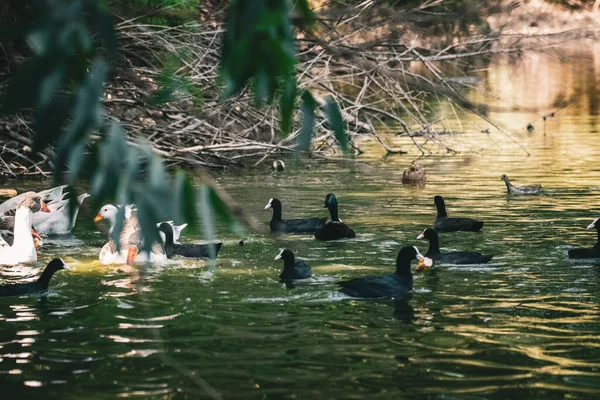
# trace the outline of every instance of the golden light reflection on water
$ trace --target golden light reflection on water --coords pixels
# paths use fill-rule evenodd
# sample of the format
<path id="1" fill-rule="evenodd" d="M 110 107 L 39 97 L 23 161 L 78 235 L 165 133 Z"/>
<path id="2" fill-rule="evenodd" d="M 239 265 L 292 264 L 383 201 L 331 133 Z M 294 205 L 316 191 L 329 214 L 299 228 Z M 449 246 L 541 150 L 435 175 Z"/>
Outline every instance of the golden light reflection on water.
<path id="1" fill-rule="evenodd" d="M 359 234 L 355 240 L 321 243 L 308 236 L 249 234 L 247 246 L 237 247 L 240 238 L 219 226 L 219 237 L 226 241 L 216 263 L 183 261 L 142 270 L 100 265 L 96 255 L 105 237 L 93 229 L 90 215 L 81 215 L 73 238 L 61 238 L 43 250 L 40 263 L 23 275 L 3 274 L 2 279 L 34 279 L 44 261 L 59 255 L 75 268 L 73 272 L 56 274 L 48 295 L 0 300 L 0 376 L 12 378 L 2 385 L 17 397 L 41 384 L 45 394 L 60 396 L 66 381 L 77 394 L 105 393 L 108 397 L 181 396 L 199 397 L 193 383 L 163 362 L 169 356 L 197 376 L 203 377 L 227 398 L 344 397 L 396 398 L 456 394 L 475 394 L 500 398 L 600 396 L 600 357 L 599 302 L 600 268 L 596 262 L 568 262 L 566 249 L 595 243 L 596 235 L 585 228 L 600 211 L 600 185 L 597 90 L 599 58 L 591 49 L 576 64 L 561 63 L 555 55 L 530 54 L 523 59 L 497 58 L 483 73 L 482 87 L 493 95 L 472 92 L 472 100 L 487 105 L 487 117 L 522 144 L 531 156 L 481 119 L 467 115 L 460 125 L 452 119 L 454 114 L 442 104 L 438 110 L 446 116 L 438 127 L 465 131 L 443 137 L 446 144 L 461 151 L 453 156 L 437 151 L 420 159 L 429 176 L 426 186 L 402 186 L 400 177 L 417 153 L 411 143 L 388 132 L 382 133 L 393 147 L 411 151 L 411 155 L 384 157 L 377 144 L 364 143 L 365 154 L 351 162 L 335 163 L 292 161 L 283 175 L 257 170 L 216 174 L 215 179 L 262 222 L 265 232 L 271 214 L 261 211 L 270 196 L 284 201 L 284 215 L 290 218 L 324 216 L 323 195 L 334 191 L 340 203 L 340 216 Z M 450 215 L 476 217 L 486 223 L 480 234 L 447 234 L 441 237 L 443 250 L 474 250 L 495 256 L 489 265 L 468 267 L 442 266 L 415 277 L 415 290 L 409 299 L 390 302 L 349 300 L 336 292 L 337 280 L 392 272 L 398 248 L 404 245 L 428 246 L 415 238 L 434 220 L 433 195 L 444 195 Z M 288 288 L 276 279 L 283 265 L 273 259 L 281 247 L 288 247 L 310 263 L 317 277 L 314 283 Z M 518 184 L 542 184 L 545 192 L 539 196 L 508 196 L 499 176 L 506 173 Z M 544 123 L 541 117 L 565 101 L 573 102 Z M 531 133 L 524 129 L 529 122 L 536 127 Z"/>

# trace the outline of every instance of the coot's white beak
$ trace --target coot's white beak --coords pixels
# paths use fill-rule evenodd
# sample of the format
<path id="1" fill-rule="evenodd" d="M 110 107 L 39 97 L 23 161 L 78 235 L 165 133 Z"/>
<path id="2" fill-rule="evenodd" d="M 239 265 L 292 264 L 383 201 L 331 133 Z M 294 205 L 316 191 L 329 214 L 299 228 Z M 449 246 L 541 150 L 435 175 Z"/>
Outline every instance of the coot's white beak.
<path id="1" fill-rule="evenodd" d="M 63 264 L 63 269 L 69 271 L 73 270 L 66 264 Z"/>
<path id="2" fill-rule="evenodd" d="M 425 238 L 424 233 L 422 233 L 418 235 L 416 239 L 418 240 L 422 240 L 421 239 Z"/>
<path id="3" fill-rule="evenodd" d="M 280 250 L 282 251 L 276 256 L 274 260 L 278 260 L 282 258 L 282 255 L 284 250 Z"/>
<path id="4" fill-rule="evenodd" d="M 415 249 L 416 253 L 416 258 L 419 260 L 423 259 L 424 257 L 419 251 L 417 247 L 415 246 L 412 247 Z"/>
<path id="5" fill-rule="evenodd" d="M 273 200 L 272 197 L 264 208 L 265 209 L 271 208 L 272 206 L 272 202 Z"/>
<path id="6" fill-rule="evenodd" d="M 588 225 L 586 229 L 595 229 L 596 227 L 596 223 L 598 222 L 598 218 L 597 218 L 589 225 Z"/>
<path id="7" fill-rule="evenodd" d="M 427 257 L 422 257 L 424 258 L 420 259 L 415 269 L 416 272 L 424 272 L 428 270 L 432 267 L 433 263 L 433 260 Z"/>

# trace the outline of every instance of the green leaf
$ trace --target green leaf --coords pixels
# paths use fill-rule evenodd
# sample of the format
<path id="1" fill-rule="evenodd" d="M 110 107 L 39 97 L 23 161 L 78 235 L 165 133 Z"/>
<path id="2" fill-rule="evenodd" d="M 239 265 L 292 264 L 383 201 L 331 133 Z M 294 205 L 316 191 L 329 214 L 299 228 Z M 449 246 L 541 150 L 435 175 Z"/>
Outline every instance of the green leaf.
<path id="1" fill-rule="evenodd" d="M 21 65 L 15 75 L 10 78 L 8 88 L 2 97 L 2 105 L 0 111 L 0 115 L 5 115 L 17 112 L 24 108 L 34 108 L 38 101 L 40 83 L 44 80 L 49 70 L 53 69 L 60 61 L 58 56 L 54 54 L 50 54 L 42 57 L 38 57 L 28 61 Z"/>
<path id="2" fill-rule="evenodd" d="M 86 149 L 86 145 L 87 141 L 85 139 L 81 139 L 76 143 L 72 144 L 68 157 L 67 168 L 68 166 L 68 181 L 70 185 L 75 185 L 84 164 L 87 159 Z"/>
<path id="3" fill-rule="evenodd" d="M 191 231 L 194 232 L 198 222 L 198 212 L 196 202 L 196 190 L 191 180 L 184 171 L 179 170 L 175 177 L 174 187 L 175 199 L 175 209 L 177 212 L 175 222 L 179 224 L 183 222 L 187 222 Z"/>
<path id="4" fill-rule="evenodd" d="M 316 103 L 310 92 L 305 91 L 302 97 L 302 101 L 301 112 L 302 112 L 300 133 L 298 139 L 299 144 L 298 149 L 301 151 L 307 151 L 310 146 L 315 127 L 315 115 Z"/>
<path id="5" fill-rule="evenodd" d="M 280 125 L 282 133 L 285 136 L 289 135 L 291 129 L 293 113 L 296 97 L 296 83 L 295 78 L 291 77 L 286 80 L 284 85 L 284 89 L 282 94 L 280 98 Z"/>
<path id="6" fill-rule="evenodd" d="M 60 146 L 67 149 L 70 143 L 87 134 L 92 130 L 99 128 L 102 121 L 102 110 L 101 101 L 104 91 L 104 84 L 106 80 L 108 72 L 108 65 L 101 59 L 96 59 L 93 64 L 89 74 L 77 90 L 75 108 L 73 111 L 73 117 Z M 59 153 L 67 153 L 66 149 L 59 149 Z"/>
<path id="7" fill-rule="evenodd" d="M 314 23 L 315 17 L 313 12 L 310 7 L 307 0 L 296 0 L 294 5 L 296 11 L 302 20 L 304 24 L 308 25 L 312 25 Z"/>
<path id="8" fill-rule="evenodd" d="M 117 247 L 117 251 L 121 251 L 120 240 L 121 233 L 123 229 L 123 227 L 125 220 L 125 207 L 120 207 L 117 212 L 115 223 L 113 230 L 110 235 L 111 239 L 116 243 Z"/>
<path id="9" fill-rule="evenodd" d="M 205 239 L 212 240 L 216 237 L 215 224 L 214 211 L 215 209 L 212 203 L 211 188 L 207 185 L 202 185 L 199 190 L 198 196 L 199 200 L 199 211 L 202 228 Z M 211 259 L 216 258 L 216 255 L 212 254 L 210 256 Z M 214 250 L 211 245 L 211 249 Z"/>
<path id="10" fill-rule="evenodd" d="M 338 105 L 336 101 L 330 95 L 325 98 L 326 103 L 323 107 L 324 113 L 325 113 L 334 132 L 335 137 L 344 153 L 349 153 L 348 142 L 348 138 L 346 133 L 344 124 L 342 116 Z"/>
<path id="11" fill-rule="evenodd" d="M 212 211 L 215 215 L 215 216 L 228 225 L 230 229 L 239 234 L 242 235 L 244 234 L 244 229 L 234 216 L 233 214 L 227 205 L 219 195 L 215 189 L 206 185 L 202 186 L 207 186 L 210 199 L 210 204 L 212 207 Z"/>
<path id="12" fill-rule="evenodd" d="M 37 152 L 44 149 L 48 144 L 53 144 L 62 133 L 71 111 L 74 104 L 74 97 L 69 94 L 60 94 L 53 97 L 46 108 L 40 110 L 36 110 L 34 130 L 35 134 L 33 145 L 33 151 Z"/>
<path id="13" fill-rule="evenodd" d="M 92 22 L 107 51 L 107 55 L 110 61 L 114 63 L 117 59 L 119 50 L 119 45 L 115 29 L 114 20 L 108 9 L 107 9 L 100 4 L 93 2 L 93 11 L 90 19 Z"/>
<path id="14" fill-rule="evenodd" d="M 47 74 L 41 82 L 39 91 L 37 109 L 43 109 L 47 107 L 51 100 L 56 94 L 57 90 L 64 84 L 65 80 L 65 70 L 63 65 L 59 64 Z"/>

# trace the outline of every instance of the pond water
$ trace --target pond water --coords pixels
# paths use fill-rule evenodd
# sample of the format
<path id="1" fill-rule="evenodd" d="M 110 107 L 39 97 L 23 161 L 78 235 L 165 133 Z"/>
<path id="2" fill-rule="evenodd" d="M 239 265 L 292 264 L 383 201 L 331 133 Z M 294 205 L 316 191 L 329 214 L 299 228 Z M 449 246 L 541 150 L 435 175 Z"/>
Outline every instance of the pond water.
<path id="1" fill-rule="evenodd" d="M 480 120 L 464 117 L 461 126 L 467 132 L 445 138 L 460 154 L 434 154 L 420 160 L 430 177 L 424 187 L 402 186 L 400 176 L 414 155 L 383 158 L 375 145 L 365 145 L 366 155 L 353 162 L 288 161 L 287 171 L 275 174 L 266 168 L 216 174 L 214 179 L 261 221 L 262 232 L 251 234 L 247 246 L 237 246 L 241 237 L 218 225 L 218 235 L 225 243 L 216 262 L 180 261 L 148 269 L 145 285 L 137 285 L 138 275 L 114 266 L 102 266 L 96 259 L 105 237 L 90 223 L 97 210 L 83 210 L 72 237 L 47 239 L 38 264 L 25 269 L 3 269 L 0 279 L 5 282 L 36 276 L 39 265 L 61 255 L 74 271 L 57 273 L 46 296 L 0 298 L 0 382 L 3 399 L 111 399 L 117 397 L 171 399 L 221 398 L 228 399 L 306 399 L 310 398 L 369 399 L 428 398 L 477 399 L 535 398 L 544 399 L 594 399 L 600 397 L 600 261 L 568 261 L 566 251 L 575 246 L 591 247 L 596 242 L 596 232 L 584 229 L 600 212 L 600 152 L 598 107 L 595 63 L 583 58 L 573 64 L 556 64 L 542 80 L 523 64 L 501 59 L 490 67 L 488 85 L 504 90 L 504 103 L 496 105 L 487 115 L 527 149 L 529 157 L 500 132 L 480 133 L 489 126 Z M 473 266 L 439 266 L 415 277 L 415 290 L 406 300 L 368 301 L 346 298 L 337 292 L 336 280 L 391 272 L 400 246 L 416 245 L 424 252 L 428 246 L 415 237 L 435 220 L 434 194 L 445 196 L 450 215 L 475 217 L 485 222 L 482 232 L 441 234 L 442 249 L 473 250 L 495 255 L 490 264 Z M 306 235 L 273 237 L 267 233 L 271 212 L 262 210 L 270 197 L 282 199 L 285 217 L 325 216 L 324 196 L 331 191 L 338 196 L 341 216 L 357 233 L 356 239 L 325 243 Z M 283 262 L 273 260 L 281 247 L 289 247 L 312 265 L 316 281 L 289 289 L 276 280 Z M 518 184 L 542 184 L 545 192 L 539 196 L 508 196 L 500 176 L 505 173 Z M 540 117 L 558 96 L 569 98 L 574 93 L 575 102 L 544 123 Z M 409 149 L 408 143 L 385 134 L 392 145 Z M 529 95 L 536 85 L 543 88 L 546 99 Z M 532 133 L 524 128 L 529 121 L 536 127 Z"/>

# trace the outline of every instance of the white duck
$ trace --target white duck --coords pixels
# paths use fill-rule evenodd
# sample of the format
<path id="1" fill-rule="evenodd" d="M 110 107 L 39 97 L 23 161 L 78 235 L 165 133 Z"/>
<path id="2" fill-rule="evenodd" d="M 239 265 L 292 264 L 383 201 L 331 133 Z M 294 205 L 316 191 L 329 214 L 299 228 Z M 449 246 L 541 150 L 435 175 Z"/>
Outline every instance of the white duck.
<path id="1" fill-rule="evenodd" d="M 51 212 L 40 196 L 33 194 L 27 194 L 18 202 L 15 216 L 14 229 L 14 240 L 12 246 L 9 247 L 0 245 L 0 265 L 15 265 L 20 263 L 37 261 L 37 253 L 32 234 L 32 216 L 34 212 L 42 211 L 43 212 Z"/>
<path id="2" fill-rule="evenodd" d="M 136 213 L 132 206 L 126 206 L 125 211 L 125 219 L 119 242 L 120 251 L 117 251 L 117 244 L 110 238 L 100 251 L 99 258 L 103 264 L 119 264 L 126 263 L 131 264 L 135 262 L 163 262 L 167 260 L 166 254 L 162 245 L 157 243 L 154 244 L 151 252 L 139 252 L 142 246 L 141 239 L 141 234 Z M 116 225 L 117 216 L 119 209 L 112 205 L 105 205 L 100 210 L 94 220 L 96 222 L 103 220 L 107 220 L 110 226 L 109 237 L 113 230 Z"/>

